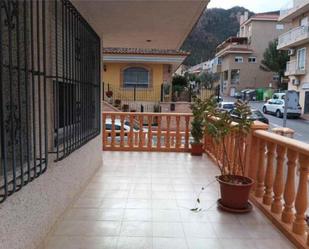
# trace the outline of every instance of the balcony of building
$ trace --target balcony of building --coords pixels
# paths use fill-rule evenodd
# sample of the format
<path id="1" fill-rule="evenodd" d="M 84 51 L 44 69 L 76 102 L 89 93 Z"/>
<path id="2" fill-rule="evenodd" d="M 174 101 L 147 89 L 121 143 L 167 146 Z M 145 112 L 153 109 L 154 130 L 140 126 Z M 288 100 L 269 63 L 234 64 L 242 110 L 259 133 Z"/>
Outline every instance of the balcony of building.
<path id="1" fill-rule="evenodd" d="M 285 6 L 284 5 L 280 11 L 280 14 L 279 21 L 285 23 L 292 22 L 292 20 L 301 15 L 309 11 L 309 1 L 307 0 L 289 0 Z"/>
<path id="2" fill-rule="evenodd" d="M 308 205 L 307 190 L 307 179 L 309 164 L 309 148 L 306 144 L 268 132 L 266 125 L 257 122 L 253 124 L 251 132 L 243 144 L 246 167 L 246 175 L 254 179 L 256 183 L 250 197 L 251 202 L 255 205 L 252 212 L 247 214 L 232 214 L 221 211 L 217 206 L 217 201 L 220 196 L 219 186 L 214 177 L 220 173 L 217 164 L 223 161 L 223 145 L 218 144 L 205 133 L 204 144 L 205 154 L 201 157 L 193 157 L 189 154 L 191 114 L 149 113 L 126 113 L 104 112 L 102 117 L 103 129 L 103 163 L 85 189 L 81 191 L 78 198 L 66 212 L 45 242 L 45 248 L 49 249 L 94 248 L 192 248 L 264 248 L 307 248 L 307 227 L 305 216 Z M 231 134 L 226 140 L 227 155 L 231 161 L 237 162 L 234 147 L 236 140 L 235 134 Z M 126 120 L 144 129 L 126 131 L 125 126 Z M 107 128 L 106 122 L 110 118 L 113 125 Z M 121 124 L 120 131 L 116 126 L 119 119 Z M 200 211 L 193 211 L 198 207 Z"/>
<path id="3" fill-rule="evenodd" d="M 249 44 L 248 43 L 248 38 L 246 37 L 231 37 L 229 38 L 219 45 L 217 46 L 216 51 L 216 57 L 221 57 L 227 54 L 232 53 L 249 53 L 249 54 L 253 52 L 250 48 Z"/>
<path id="4" fill-rule="evenodd" d="M 299 68 L 297 61 L 298 60 L 292 60 L 287 62 L 286 67 L 285 76 L 292 76 L 305 75 L 306 73 L 306 69 L 304 68 Z"/>
<path id="5" fill-rule="evenodd" d="M 278 44 L 277 48 L 279 49 L 286 50 L 303 44 L 308 43 L 309 39 L 309 27 L 307 26 L 299 26 L 279 36 L 278 40 Z"/>
<path id="6" fill-rule="evenodd" d="M 114 249 L 173 249 L 188 249 L 209 248 L 213 249 L 250 248 L 254 249 L 277 248 L 285 249 L 294 248 L 278 229 L 256 208 L 250 214 L 228 214 L 219 210 L 216 203 L 219 196 L 219 189 L 215 177 L 220 171 L 206 155 L 201 158 L 192 156 L 188 153 L 170 153 L 158 152 L 154 153 L 140 152 L 114 152 L 104 151 L 102 155 L 104 159 L 102 167 L 96 173 L 87 187 L 81 192 L 79 197 L 65 214 L 46 242 L 46 249 L 73 249 L 80 248 L 95 249 L 99 248 Z M 200 196 L 200 204 L 201 212 L 194 212 L 189 210 L 196 207 L 196 199 L 203 186 L 205 189 Z"/>

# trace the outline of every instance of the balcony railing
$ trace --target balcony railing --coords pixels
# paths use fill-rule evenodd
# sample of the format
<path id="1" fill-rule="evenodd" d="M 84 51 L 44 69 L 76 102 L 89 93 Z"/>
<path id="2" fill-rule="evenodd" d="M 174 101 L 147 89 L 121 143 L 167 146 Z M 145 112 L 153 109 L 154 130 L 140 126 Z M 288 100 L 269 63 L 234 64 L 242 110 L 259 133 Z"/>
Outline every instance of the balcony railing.
<path id="1" fill-rule="evenodd" d="M 307 184 L 309 169 L 309 145 L 290 138 L 280 136 L 267 131 L 268 126 L 257 122 L 252 127 L 251 132 L 246 139 L 238 141 L 235 133 L 230 134 L 226 140 L 226 148 L 228 160 L 233 163 L 234 166 L 240 163 L 239 158 L 244 158 L 245 168 L 246 175 L 247 175 L 255 180 L 255 186 L 250 198 L 281 231 L 299 248 L 308 248 L 309 242 L 309 234 L 307 230 L 306 213 L 308 206 L 308 199 Z M 206 134 L 204 142 L 207 154 L 219 163 L 223 163 L 223 144 L 219 144 L 215 142 Z M 235 152 L 235 147 L 240 148 L 240 153 Z M 237 172 L 232 173 L 237 175 Z M 236 169 L 240 167 L 233 167 Z"/>
<path id="2" fill-rule="evenodd" d="M 303 69 L 300 69 L 298 66 L 297 60 L 290 60 L 292 61 L 288 61 L 286 67 L 285 76 L 296 75 L 303 75 L 307 72 L 306 71 L 303 67 Z"/>
<path id="3" fill-rule="evenodd" d="M 120 151 L 157 151 L 180 152 L 189 152 L 190 134 L 190 124 L 191 114 L 159 113 L 137 113 L 115 112 L 104 112 L 102 116 L 103 134 L 103 150 Z"/>
<path id="4" fill-rule="evenodd" d="M 309 153 L 309 145 L 292 139 L 268 132 L 268 125 L 256 121 L 252 126 L 251 131 L 246 138 L 240 140 L 236 133 L 231 133 L 225 140 L 225 146 L 215 141 L 206 133 L 204 139 L 204 150 L 214 160 L 222 164 L 224 160 L 223 150 L 226 151 L 228 160 L 234 167 L 233 174 L 238 174 L 237 170 L 242 158 L 245 168 L 245 174 L 256 181 L 250 198 L 253 203 L 264 212 L 267 217 L 299 248 L 306 248 L 309 243 L 309 234 L 307 230 L 306 213 L 308 206 L 308 193 Z M 191 114 L 151 113 L 119 113 L 109 112 L 103 114 L 103 150 L 133 151 L 160 151 L 189 152 Z M 128 122 L 139 128 L 126 130 Z M 115 127 L 120 124 L 120 129 Z M 107 129 L 108 124 L 112 129 Z"/>
<path id="5" fill-rule="evenodd" d="M 292 14 L 303 7 L 305 5 L 309 3 L 309 0 L 290 0 L 280 11 L 280 19 L 281 19 Z"/>
<path id="6" fill-rule="evenodd" d="M 287 48 L 299 45 L 305 42 L 309 39 L 309 27 L 307 26 L 299 26 L 279 36 L 277 49 L 278 48 L 279 49 L 287 49 Z"/>

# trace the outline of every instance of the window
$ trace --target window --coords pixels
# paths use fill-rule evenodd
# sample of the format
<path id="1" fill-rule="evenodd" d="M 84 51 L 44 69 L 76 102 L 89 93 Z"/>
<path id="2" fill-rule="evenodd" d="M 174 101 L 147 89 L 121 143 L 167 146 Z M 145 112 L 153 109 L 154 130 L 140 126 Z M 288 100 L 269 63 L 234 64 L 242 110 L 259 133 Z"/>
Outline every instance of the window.
<path id="1" fill-rule="evenodd" d="M 59 11 L 55 11 L 51 26 L 55 27 L 55 32 L 51 32 L 50 37 L 50 41 L 58 41 L 51 44 L 55 56 L 51 66 L 54 70 L 54 75 L 52 76 L 53 90 L 54 123 L 53 132 L 54 136 L 52 149 L 56 156 L 56 160 L 62 160 L 79 148 L 95 137 L 100 134 L 100 44 L 101 44 L 99 36 L 94 31 L 72 6 L 68 1 L 59 1 L 53 1 Z M 57 18 L 62 14 L 63 8 L 67 16 L 64 20 Z M 79 30 L 79 32 L 74 32 L 74 30 Z M 69 28 L 74 26 L 75 29 Z"/>
<path id="2" fill-rule="evenodd" d="M 238 69 L 234 69 L 232 70 L 231 71 L 231 84 L 239 84 L 240 78 L 240 70 Z"/>
<path id="3" fill-rule="evenodd" d="M 304 70 L 306 66 L 306 48 L 300 48 L 302 49 L 298 49 L 297 52 L 297 69 L 302 70 Z"/>
<path id="4" fill-rule="evenodd" d="M 0 55 L 0 117 L 1 121 L 0 128 L 0 204 L 8 197 L 21 189 L 27 184 L 34 180 L 45 172 L 47 168 L 48 160 L 47 107 L 47 94 L 46 87 L 47 83 L 45 67 L 42 66 L 48 61 L 43 54 L 46 48 L 45 44 L 38 44 L 38 38 L 41 42 L 46 36 L 46 30 L 42 28 L 43 24 L 41 17 L 46 10 L 43 4 L 28 0 L 26 1 L 0 1 Z M 31 45 L 35 47 L 35 51 L 29 49 Z M 32 12 L 33 22 L 30 21 L 30 14 Z"/>
<path id="5" fill-rule="evenodd" d="M 243 63 L 243 57 L 237 56 L 235 58 L 235 62 L 238 63 Z"/>
<path id="6" fill-rule="evenodd" d="M 228 71 L 224 71 L 224 77 L 223 77 L 225 82 L 226 81 L 228 80 L 228 74 L 229 72 Z"/>
<path id="7" fill-rule="evenodd" d="M 125 69 L 123 73 L 123 86 L 126 88 L 131 88 L 135 87 L 140 88 L 148 88 L 149 86 L 149 72 L 147 69 L 140 67 L 131 67 L 126 69 Z"/>
<path id="8" fill-rule="evenodd" d="M 308 26 L 308 17 L 303 17 L 305 18 L 300 19 L 300 26 Z"/>
<path id="9" fill-rule="evenodd" d="M 248 60 L 249 63 L 256 63 L 256 57 L 249 57 Z"/>

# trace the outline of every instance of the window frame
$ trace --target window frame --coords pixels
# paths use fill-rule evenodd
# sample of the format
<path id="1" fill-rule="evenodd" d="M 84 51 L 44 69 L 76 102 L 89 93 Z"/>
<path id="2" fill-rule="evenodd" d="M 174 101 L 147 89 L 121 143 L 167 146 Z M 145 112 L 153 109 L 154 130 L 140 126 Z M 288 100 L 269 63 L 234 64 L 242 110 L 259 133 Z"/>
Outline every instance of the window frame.
<path id="1" fill-rule="evenodd" d="M 129 89 L 132 88 L 137 88 L 146 89 L 150 87 L 150 70 L 147 68 L 140 66 L 129 66 L 124 69 L 122 74 L 123 74 L 122 84 L 123 88 Z M 133 69 L 137 70 L 135 69 L 141 70 L 141 72 L 144 71 L 143 73 L 147 72 L 147 84 L 142 82 L 139 82 L 138 75 L 136 75 L 136 80 L 138 81 L 131 83 L 133 82 L 128 83 L 127 81 L 126 83 L 126 72 L 128 72 L 128 70 L 132 70 Z M 139 71 L 134 72 L 133 70 L 133 73 L 137 73 Z"/>
<path id="2" fill-rule="evenodd" d="M 240 63 L 239 64 L 244 62 L 243 56 L 235 56 L 234 58 L 234 62 L 236 63 Z"/>
<path id="3" fill-rule="evenodd" d="M 255 64 L 257 63 L 257 57 L 255 56 L 251 56 L 249 57 L 248 58 L 248 63 Z M 250 61 L 250 59 L 254 59 L 254 61 Z"/>
<path id="4" fill-rule="evenodd" d="M 306 68 L 306 58 L 307 52 L 305 47 L 298 49 L 297 52 L 297 69 L 300 70 L 305 70 Z M 303 50 L 304 52 L 304 56 L 303 65 L 304 66 L 300 67 L 300 54 Z"/>

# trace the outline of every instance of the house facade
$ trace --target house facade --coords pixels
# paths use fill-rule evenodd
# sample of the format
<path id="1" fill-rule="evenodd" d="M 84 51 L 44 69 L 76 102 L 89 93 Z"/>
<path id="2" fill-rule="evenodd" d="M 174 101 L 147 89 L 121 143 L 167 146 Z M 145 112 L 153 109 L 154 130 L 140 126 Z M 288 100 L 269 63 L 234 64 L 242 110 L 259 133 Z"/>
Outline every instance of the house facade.
<path id="1" fill-rule="evenodd" d="M 224 95 L 234 96 L 235 93 L 244 89 L 252 89 L 268 87 L 274 87 L 277 80 L 273 72 L 269 72 L 262 70 L 260 66 L 263 58 L 263 54 L 271 41 L 275 40 L 283 31 L 284 26 L 278 24 L 279 13 L 277 12 L 262 13 L 253 15 L 249 18 L 247 11 L 245 14 L 240 17 L 240 28 L 237 36 L 229 38 L 218 46 L 216 52 L 217 62 L 214 66 L 214 72 L 220 74 L 220 82 L 221 90 Z"/>
<path id="2" fill-rule="evenodd" d="M 2 0 L 0 4 L 0 116 L 1 120 L 0 129 L 1 150 L 0 155 L 0 249 L 44 248 L 42 243 L 64 212 L 78 197 L 92 177 L 102 165 L 102 143 L 101 120 L 101 86 L 103 69 L 102 62 L 102 47 L 134 47 L 178 50 L 186 37 L 207 5 L 208 1 L 174 1 L 170 2 L 152 1 L 86 1 L 82 0 L 24 1 L 12 1 Z"/>
<path id="3" fill-rule="evenodd" d="M 171 91 L 164 93 L 162 85 L 170 86 L 172 75 L 188 55 L 189 53 L 180 50 L 164 49 L 116 48 L 103 48 L 103 77 L 104 91 L 112 91 L 114 99 L 124 100 L 157 102 L 165 100 L 170 100 Z"/>
<path id="4" fill-rule="evenodd" d="M 302 113 L 305 115 L 309 115 L 309 74 L 308 70 L 309 62 L 309 55 L 308 51 L 309 47 L 309 1 L 300 1 L 295 0 L 290 8 L 284 9 L 281 11 L 279 21 L 283 23 L 292 26 L 290 30 L 280 36 L 278 42 L 278 49 L 283 50 L 289 50 L 290 59 L 287 64 L 285 75 L 289 77 L 288 89 L 297 91 L 299 94 L 299 103 L 302 107 Z"/>

